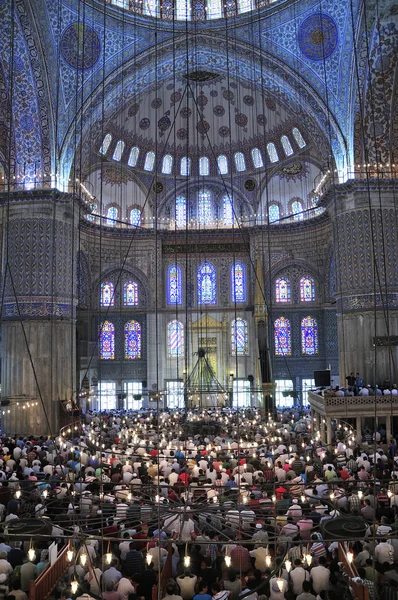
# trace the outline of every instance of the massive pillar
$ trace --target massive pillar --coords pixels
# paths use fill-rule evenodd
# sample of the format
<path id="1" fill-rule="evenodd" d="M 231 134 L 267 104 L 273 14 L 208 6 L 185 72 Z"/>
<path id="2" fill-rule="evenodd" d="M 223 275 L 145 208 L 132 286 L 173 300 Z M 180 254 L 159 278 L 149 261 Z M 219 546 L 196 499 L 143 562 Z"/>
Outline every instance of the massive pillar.
<path id="1" fill-rule="evenodd" d="M 338 318 L 339 357 L 340 384 L 345 384 L 345 378 L 351 371 L 360 373 L 365 384 L 397 379 L 398 339 L 398 253 L 397 202 L 394 180 L 372 180 L 367 181 L 357 180 L 340 186 L 328 192 L 333 196 L 329 208 L 332 217 L 335 254 L 335 280 Z"/>
<path id="2" fill-rule="evenodd" d="M 75 353 L 76 337 L 75 314 L 75 268 L 77 219 L 79 209 L 70 195 L 52 191 L 35 190 L 31 192 L 13 192 L 4 211 L 2 277 L 5 288 L 4 295 L 2 333 L 2 430 L 7 433 L 43 435 L 57 434 L 60 424 L 60 419 L 67 416 L 61 402 L 70 400 L 75 393 Z"/>

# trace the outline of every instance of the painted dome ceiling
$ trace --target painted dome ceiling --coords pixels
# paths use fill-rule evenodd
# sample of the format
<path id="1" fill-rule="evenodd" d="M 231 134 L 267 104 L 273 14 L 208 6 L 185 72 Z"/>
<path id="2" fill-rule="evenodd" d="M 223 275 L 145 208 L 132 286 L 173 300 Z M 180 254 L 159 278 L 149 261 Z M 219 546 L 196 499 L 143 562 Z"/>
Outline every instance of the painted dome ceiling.
<path id="1" fill-rule="evenodd" d="M 298 126 L 299 119 L 272 96 L 261 92 L 248 83 L 229 78 L 207 71 L 193 71 L 187 76 L 176 76 L 173 81 L 165 81 L 142 94 L 132 98 L 121 113 L 110 120 L 108 129 L 127 145 L 137 145 L 142 151 L 153 151 L 158 154 L 170 152 L 177 156 L 197 156 L 206 153 L 209 157 L 225 152 L 247 150 L 257 147 L 264 150 L 266 143 L 273 142 L 278 146 L 282 135 L 290 136 L 294 152 L 298 152 L 300 147 L 293 145 L 292 128 Z M 305 138 L 306 133 L 301 126 L 302 133 Z"/>

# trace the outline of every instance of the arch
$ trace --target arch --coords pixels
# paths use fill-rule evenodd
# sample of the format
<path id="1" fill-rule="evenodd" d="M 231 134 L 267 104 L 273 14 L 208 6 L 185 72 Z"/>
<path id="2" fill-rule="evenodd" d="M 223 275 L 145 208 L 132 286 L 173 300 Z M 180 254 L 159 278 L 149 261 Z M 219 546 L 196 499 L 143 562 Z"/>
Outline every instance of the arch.
<path id="1" fill-rule="evenodd" d="M 300 302 L 315 302 L 315 283 L 313 278 L 309 276 L 305 276 L 300 279 Z"/>
<path id="2" fill-rule="evenodd" d="M 171 357 L 175 357 L 184 356 L 184 326 L 182 322 L 176 319 L 169 322 L 167 328 L 167 339 L 168 355 Z"/>
<path id="3" fill-rule="evenodd" d="M 275 282 L 275 299 L 277 303 L 291 303 L 291 298 L 290 279 L 283 277 L 279 277 Z"/>
<path id="4" fill-rule="evenodd" d="M 151 151 L 148 151 L 146 155 L 144 165 L 144 170 L 149 172 L 153 171 L 155 160 L 155 153 Z"/>
<path id="5" fill-rule="evenodd" d="M 203 190 L 198 192 L 198 203 L 197 218 L 199 225 L 204 226 L 209 225 L 212 219 L 212 199 L 210 191 L 206 190 Z"/>
<path id="6" fill-rule="evenodd" d="M 290 201 L 290 211 L 293 216 L 295 220 L 303 220 L 303 205 L 301 200 L 296 198 Z"/>
<path id="7" fill-rule="evenodd" d="M 316 319 L 309 316 L 302 319 L 301 324 L 301 351 L 302 355 L 314 356 L 318 354 L 318 327 Z"/>
<path id="8" fill-rule="evenodd" d="M 170 175 L 172 172 L 173 161 L 173 157 L 169 154 L 165 154 L 163 158 L 162 165 L 162 174 L 165 174 Z"/>
<path id="9" fill-rule="evenodd" d="M 241 262 L 236 261 L 231 267 L 231 300 L 233 303 L 246 302 L 246 269 L 245 265 Z"/>
<path id="10" fill-rule="evenodd" d="M 199 266 L 197 270 L 197 289 L 198 305 L 215 305 L 217 301 L 216 269 L 212 264 L 206 261 Z"/>
<path id="11" fill-rule="evenodd" d="M 100 294 L 100 306 L 107 307 L 113 307 L 115 304 L 115 293 L 114 286 L 112 282 L 108 281 L 101 283 Z"/>
<path id="12" fill-rule="evenodd" d="M 274 222 L 279 221 L 280 217 L 280 207 L 278 203 L 277 202 L 273 202 L 269 204 L 268 213 L 268 219 L 270 223 Z"/>
<path id="13" fill-rule="evenodd" d="M 201 156 L 199 160 L 199 175 L 202 176 L 208 176 L 209 174 L 209 161 L 208 157 L 204 156 Z"/>
<path id="14" fill-rule="evenodd" d="M 237 318 L 231 322 L 231 351 L 233 355 L 238 356 L 244 356 L 248 355 L 248 325 L 247 321 L 241 318 Z"/>
<path id="15" fill-rule="evenodd" d="M 191 161 L 190 158 L 185 156 L 181 158 L 180 167 L 180 175 L 188 177 L 190 174 L 191 165 Z"/>
<path id="16" fill-rule="evenodd" d="M 137 282 L 133 281 L 126 281 L 123 286 L 123 306 L 138 306 L 138 286 Z"/>
<path id="17" fill-rule="evenodd" d="M 265 165 L 264 164 L 261 152 L 258 148 L 253 148 L 251 151 L 252 160 L 254 168 L 259 169 L 257 168 L 261 168 Z"/>
<path id="18" fill-rule="evenodd" d="M 106 224 L 111 226 L 115 225 L 116 222 L 118 218 L 118 209 L 116 206 L 112 206 L 107 209 L 106 222 Z"/>
<path id="19" fill-rule="evenodd" d="M 175 220 L 177 228 L 185 228 L 187 224 L 187 219 L 186 200 L 185 196 L 177 196 L 175 203 L 175 210 L 176 216 Z"/>
<path id="20" fill-rule="evenodd" d="M 220 175 L 227 175 L 228 173 L 228 161 L 226 155 L 221 154 L 217 158 L 217 162 L 218 168 Z"/>
<path id="21" fill-rule="evenodd" d="M 124 150 L 125 145 L 124 141 L 120 140 L 119 140 L 116 145 L 112 158 L 116 161 L 120 161 L 122 157 Z"/>
<path id="22" fill-rule="evenodd" d="M 128 161 L 128 165 L 132 167 L 135 167 L 137 164 L 140 151 L 138 146 L 135 146 L 131 148 Z"/>
<path id="23" fill-rule="evenodd" d="M 306 143 L 300 131 L 297 127 L 295 127 L 292 129 L 292 133 L 295 140 L 299 148 L 302 149 L 306 146 Z"/>
<path id="24" fill-rule="evenodd" d="M 107 320 L 106 320 L 100 324 L 99 329 L 99 356 L 101 360 L 115 360 L 115 328 L 113 323 Z"/>
<path id="25" fill-rule="evenodd" d="M 290 141 L 287 135 L 283 135 L 281 138 L 281 143 L 284 150 L 286 156 L 288 157 L 292 155 L 293 153 L 293 149 L 291 145 Z"/>
<path id="26" fill-rule="evenodd" d="M 130 211 L 130 218 L 129 216 L 130 225 L 138 227 L 141 226 L 141 210 L 138 208 L 132 208 Z"/>
<path id="27" fill-rule="evenodd" d="M 139 322 L 135 320 L 131 320 L 126 322 L 124 328 L 124 356 L 125 360 L 134 360 L 141 359 L 142 349 L 142 337 L 141 326 Z"/>
<path id="28" fill-rule="evenodd" d="M 284 357 L 291 356 L 292 352 L 291 325 L 290 320 L 283 316 L 281 316 L 274 321 L 274 339 L 275 355 Z"/>
<path id="29" fill-rule="evenodd" d="M 232 227 L 234 222 L 234 212 L 233 205 L 231 197 L 227 194 L 225 194 L 223 198 L 223 225 L 226 227 Z"/>
<path id="30" fill-rule="evenodd" d="M 104 138 L 100 148 L 99 151 L 100 154 L 106 155 L 112 141 L 112 136 L 109 132 L 108 134 L 106 134 Z"/>
<path id="31" fill-rule="evenodd" d="M 182 305 L 182 268 L 178 265 L 170 265 L 167 270 L 167 303 L 170 305 Z"/>
<path id="32" fill-rule="evenodd" d="M 240 172 L 244 172 L 246 169 L 246 163 L 244 154 L 241 152 L 236 152 L 234 155 L 235 166 L 237 171 Z"/>
<path id="33" fill-rule="evenodd" d="M 275 163 L 279 161 L 279 157 L 277 152 L 275 144 L 271 142 L 270 141 L 267 145 L 267 152 L 271 163 Z"/>

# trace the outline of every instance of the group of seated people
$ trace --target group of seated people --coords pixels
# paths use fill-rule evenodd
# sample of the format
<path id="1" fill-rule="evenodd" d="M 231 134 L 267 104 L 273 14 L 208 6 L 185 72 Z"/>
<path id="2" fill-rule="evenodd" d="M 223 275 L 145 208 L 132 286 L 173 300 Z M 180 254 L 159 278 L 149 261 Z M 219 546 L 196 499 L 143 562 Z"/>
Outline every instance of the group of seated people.
<path id="1" fill-rule="evenodd" d="M 360 443 L 352 430 L 336 425 L 336 441 L 331 448 L 313 437 L 309 413 L 298 409 L 285 410 L 271 418 L 251 409 L 244 412 L 211 409 L 202 412 L 88 413 L 80 426 L 54 440 L 30 437 L 3 438 L 0 453 L 0 511 L 2 535 L 0 542 L 0 583 L 9 599 L 27 600 L 31 582 L 47 574 L 54 540 L 60 549 L 66 544 L 70 554 L 67 571 L 52 591 L 51 600 L 155 600 L 296 600 L 337 600 L 342 593 L 349 599 L 353 583 L 341 567 L 339 542 L 332 537 L 333 526 L 356 519 L 363 531 L 361 539 L 343 541 L 344 552 L 351 553 L 359 583 L 367 588 L 370 600 L 398 599 L 398 454 L 394 438 L 383 448 L 376 439 L 371 447 Z M 214 436 L 186 435 L 188 422 L 214 423 Z M 21 536 L 25 521 L 34 518 L 46 526 L 45 534 Z M 339 539 L 347 539 L 342 525 Z"/>

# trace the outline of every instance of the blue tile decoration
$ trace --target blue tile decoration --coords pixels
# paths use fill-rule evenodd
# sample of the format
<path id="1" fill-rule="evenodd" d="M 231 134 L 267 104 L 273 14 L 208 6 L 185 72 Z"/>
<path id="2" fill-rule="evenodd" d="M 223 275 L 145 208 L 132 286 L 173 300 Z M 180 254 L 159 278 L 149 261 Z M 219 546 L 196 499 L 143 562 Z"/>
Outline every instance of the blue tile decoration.
<path id="1" fill-rule="evenodd" d="M 330 57 L 335 50 L 338 44 L 338 29 L 334 20 L 328 15 L 321 13 L 315 13 L 306 18 L 299 27 L 298 34 L 298 41 L 301 52 L 310 60 L 321 61 Z"/>
<path id="2" fill-rule="evenodd" d="M 101 52 L 101 46 L 99 38 L 97 34 L 93 28 L 86 24 L 77 22 L 70 25 L 66 28 L 62 35 L 60 45 L 61 54 L 68 65 L 76 69 L 88 69 L 94 66 L 98 60 Z"/>

